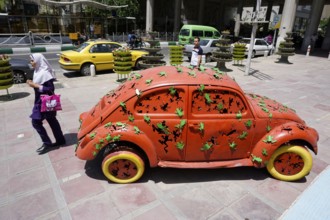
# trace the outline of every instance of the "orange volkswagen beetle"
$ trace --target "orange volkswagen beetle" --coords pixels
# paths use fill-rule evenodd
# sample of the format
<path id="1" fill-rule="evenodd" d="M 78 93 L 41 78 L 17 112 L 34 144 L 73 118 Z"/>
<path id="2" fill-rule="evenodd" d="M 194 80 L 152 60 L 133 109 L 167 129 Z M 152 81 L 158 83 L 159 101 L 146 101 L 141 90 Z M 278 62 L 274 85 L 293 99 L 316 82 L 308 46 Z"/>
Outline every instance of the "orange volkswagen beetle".
<path id="1" fill-rule="evenodd" d="M 253 94 L 245 94 L 234 80 L 217 69 L 165 66 L 154 68 L 131 74 L 130 78 L 126 82 L 104 96 L 91 110 L 80 115 L 80 126 L 76 151 L 77 157 L 83 160 L 91 160 L 102 157 L 102 170 L 105 176 L 110 180 L 117 183 L 129 183 L 137 181 L 143 174 L 146 167 L 201 168 L 215 168 L 245 166 L 253 166 L 259 168 L 266 167 L 270 174 L 275 178 L 286 181 L 296 181 L 309 173 L 312 167 L 312 157 L 310 151 L 317 153 L 318 132 L 309 126 L 291 109 L 269 98 Z"/>

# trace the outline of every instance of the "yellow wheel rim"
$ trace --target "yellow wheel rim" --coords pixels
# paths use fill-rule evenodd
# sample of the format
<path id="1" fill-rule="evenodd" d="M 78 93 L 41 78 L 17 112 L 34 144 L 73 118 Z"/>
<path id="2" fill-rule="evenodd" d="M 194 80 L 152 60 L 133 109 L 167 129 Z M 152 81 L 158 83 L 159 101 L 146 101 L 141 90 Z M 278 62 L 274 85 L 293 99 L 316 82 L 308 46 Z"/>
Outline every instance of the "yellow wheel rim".
<path id="1" fill-rule="evenodd" d="M 102 165 L 102 170 L 105 176 L 110 180 L 116 183 L 131 183 L 136 181 L 143 175 L 145 168 L 143 160 L 139 156 L 134 153 L 126 151 L 119 151 L 110 154 L 104 158 Z"/>
<path id="2" fill-rule="evenodd" d="M 299 146 L 285 146 L 276 150 L 270 159 L 267 165 L 267 169 L 270 174 L 275 178 L 285 181 L 295 181 L 300 179 L 307 175 L 310 171 L 312 167 L 313 160 L 311 155 L 308 150 L 303 147 Z"/>

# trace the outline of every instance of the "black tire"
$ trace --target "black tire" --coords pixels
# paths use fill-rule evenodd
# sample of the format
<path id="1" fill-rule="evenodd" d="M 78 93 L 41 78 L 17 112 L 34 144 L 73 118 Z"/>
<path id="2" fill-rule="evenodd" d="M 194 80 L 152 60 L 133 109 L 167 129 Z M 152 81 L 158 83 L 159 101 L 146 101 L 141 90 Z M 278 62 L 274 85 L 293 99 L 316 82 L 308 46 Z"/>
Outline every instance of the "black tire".
<path id="1" fill-rule="evenodd" d="M 16 84 L 25 83 L 26 81 L 26 79 L 24 73 L 19 71 L 13 71 L 13 82 Z"/>
<path id="2" fill-rule="evenodd" d="M 83 64 L 83 66 L 81 68 L 80 73 L 85 76 L 90 76 L 91 74 L 90 69 L 91 63 L 85 63 L 87 64 Z"/>
<path id="3" fill-rule="evenodd" d="M 138 63 L 142 61 L 141 57 L 140 59 L 136 60 L 134 68 L 136 70 L 140 70 L 141 68 L 140 64 Z"/>
<path id="4" fill-rule="evenodd" d="M 208 63 L 212 62 L 211 54 L 207 54 L 205 58 L 205 62 Z"/>
<path id="5" fill-rule="evenodd" d="M 191 57 L 188 57 L 188 61 L 190 62 L 191 61 Z"/>
<path id="6" fill-rule="evenodd" d="M 254 49 L 252 52 L 251 58 L 254 58 L 256 55 L 256 51 Z"/>

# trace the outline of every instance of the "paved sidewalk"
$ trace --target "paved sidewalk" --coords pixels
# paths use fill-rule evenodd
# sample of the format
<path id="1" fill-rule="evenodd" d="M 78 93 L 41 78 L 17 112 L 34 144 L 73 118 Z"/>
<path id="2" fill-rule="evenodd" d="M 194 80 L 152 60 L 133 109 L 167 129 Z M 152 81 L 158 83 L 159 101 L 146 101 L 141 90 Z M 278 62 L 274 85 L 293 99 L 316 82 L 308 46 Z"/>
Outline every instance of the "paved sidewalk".
<path id="1" fill-rule="evenodd" d="M 32 128 L 29 117 L 34 99 L 33 91 L 24 84 L 16 85 L 9 89 L 14 99 L 7 100 L 5 89 L 0 91 L 0 219 L 84 219 L 138 219 L 149 220 L 192 219 L 254 219 L 292 219 L 291 216 L 299 216 L 299 219 L 329 219 L 329 216 L 320 214 L 324 209 L 329 210 L 330 206 L 326 199 L 320 197 L 330 198 L 328 187 L 329 175 L 330 153 L 328 146 L 330 145 L 330 60 L 312 56 L 296 55 L 288 59 L 294 64 L 281 64 L 275 63 L 277 56 L 253 58 L 251 65 L 254 74 L 244 77 L 244 70 L 227 62 L 228 74 L 236 80 L 246 92 L 254 92 L 277 100 L 295 109 L 300 116 L 311 126 L 317 129 L 320 135 L 318 156 L 313 155 L 314 163 L 311 173 L 299 182 L 283 182 L 271 178 L 267 171 L 244 167 L 227 169 L 201 170 L 155 168 L 150 170 L 138 183 L 123 185 L 109 183 L 95 164 L 82 161 L 74 156 L 79 114 L 95 105 L 102 96 L 118 85 L 115 81 L 117 78 L 116 74 L 101 74 L 94 77 L 82 77 L 69 73 L 61 75 L 56 83 L 57 93 L 62 95 L 63 109 L 58 116 L 67 140 L 68 145 L 43 155 L 38 155 L 35 151 L 41 144 L 39 136 Z M 307 199 L 312 198 L 315 193 L 312 207 L 308 205 Z M 312 211 L 313 207 L 318 207 L 318 212 Z M 206 65 L 213 68 L 214 62 Z M 46 123 L 47 130 L 51 133 Z"/>

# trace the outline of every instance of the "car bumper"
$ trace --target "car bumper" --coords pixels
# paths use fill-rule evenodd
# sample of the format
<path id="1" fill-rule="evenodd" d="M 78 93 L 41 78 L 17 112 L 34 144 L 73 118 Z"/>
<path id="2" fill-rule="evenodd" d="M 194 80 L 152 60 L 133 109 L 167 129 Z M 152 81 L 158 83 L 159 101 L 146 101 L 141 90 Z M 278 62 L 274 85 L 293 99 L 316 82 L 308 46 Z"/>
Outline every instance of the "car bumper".
<path id="1" fill-rule="evenodd" d="M 60 68 L 64 69 L 65 70 L 72 70 L 79 71 L 80 69 L 80 65 L 78 64 L 67 63 L 63 63 L 59 62 L 60 66 Z"/>

